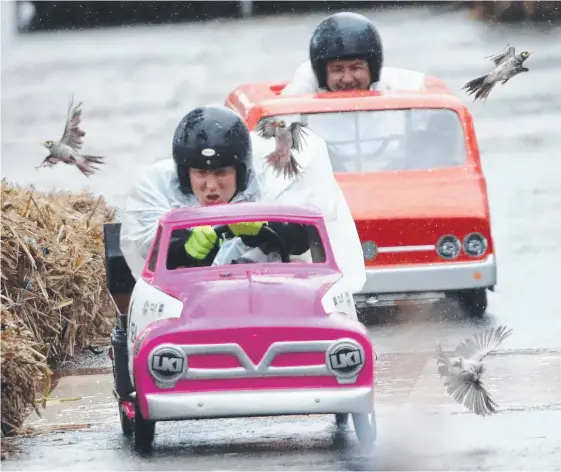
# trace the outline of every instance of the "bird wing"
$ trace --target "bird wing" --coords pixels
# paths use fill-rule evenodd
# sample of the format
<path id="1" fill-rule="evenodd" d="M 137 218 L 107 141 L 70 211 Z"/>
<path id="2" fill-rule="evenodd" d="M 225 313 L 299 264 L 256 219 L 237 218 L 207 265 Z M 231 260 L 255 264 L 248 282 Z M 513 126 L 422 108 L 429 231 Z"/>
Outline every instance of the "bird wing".
<path id="1" fill-rule="evenodd" d="M 43 167 L 51 167 L 55 165 L 58 161 L 58 159 L 54 157 L 50 152 L 39 165 L 35 167 L 37 169 Z"/>
<path id="2" fill-rule="evenodd" d="M 305 140 L 305 135 L 308 135 L 306 129 L 302 123 L 298 122 L 293 122 L 289 127 L 289 131 L 291 132 L 292 138 L 292 149 L 293 149 L 299 152 L 303 150 L 303 145 L 306 141 Z"/>
<path id="3" fill-rule="evenodd" d="M 275 131 L 276 127 L 274 125 L 276 120 L 268 118 L 265 118 L 258 122 L 254 130 L 262 137 L 268 139 L 275 137 Z"/>
<path id="4" fill-rule="evenodd" d="M 509 44 L 508 44 L 503 52 L 489 56 L 484 57 L 490 59 L 494 62 L 497 67 L 507 60 L 515 56 L 515 47 Z"/>
<path id="5" fill-rule="evenodd" d="M 67 118 L 63 135 L 60 141 L 64 144 L 69 146 L 77 151 L 81 149 L 83 143 L 82 139 L 85 133 L 79 126 L 81 121 L 81 108 L 82 102 L 79 103 L 73 108 L 73 96 L 72 94 L 68 109 Z"/>
<path id="6" fill-rule="evenodd" d="M 447 379 L 446 385 L 447 393 L 453 397 L 455 401 L 463 405 L 469 410 L 477 415 L 486 416 L 496 412 L 498 406 L 493 400 L 490 395 L 481 382 L 468 382 L 457 379 Z"/>
<path id="7" fill-rule="evenodd" d="M 466 359 L 471 359 L 479 362 L 491 352 L 495 349 L 512 333 L 512 329 L 509 329 L 505 326 L 499 326 L 484 330 L 469 338 L 462 341 L 455 351 L 455 354 Z"/>

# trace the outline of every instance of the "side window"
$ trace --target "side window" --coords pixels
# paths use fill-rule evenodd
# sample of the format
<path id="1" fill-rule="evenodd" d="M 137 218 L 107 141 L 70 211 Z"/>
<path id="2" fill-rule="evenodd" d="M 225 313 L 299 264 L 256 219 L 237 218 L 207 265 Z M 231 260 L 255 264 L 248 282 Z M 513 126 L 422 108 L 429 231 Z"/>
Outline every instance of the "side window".
<path id="1" fill-rule="evenodd" d="M 156 240 L 153 251 L 150 257 L 148 268 L 151 272 L 155 271 L 156 265 L 161 239 L 162 231 L 162 227 L 160 226 L 159 225 L 158 230 L 156 236 Z"/>
<path id="2" fill-rule="evenodd" d="M 325 251 L 322 242 L 319 232 L 315 226 L 311 225 L 307 225 L 307 229 L 311 254 L 313 263 L 325 263 L 326 259 Z"/>

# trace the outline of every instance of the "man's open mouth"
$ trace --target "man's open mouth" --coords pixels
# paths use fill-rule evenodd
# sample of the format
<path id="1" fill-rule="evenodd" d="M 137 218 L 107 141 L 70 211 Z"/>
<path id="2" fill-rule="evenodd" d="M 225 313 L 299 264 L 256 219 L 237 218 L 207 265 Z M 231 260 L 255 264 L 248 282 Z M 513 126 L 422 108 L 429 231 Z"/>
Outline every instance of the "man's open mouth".
<path id="1" fill-rule="evenodd" d="M 342 91 L 347 91 L 359 89 L 359 85 L 358 84 L 354 84 L 350 85 L 346 84 L 348 85 L 343 85 L 339 86 L 339 90 Z"/>
<path id="2" fill-rule="evenodd" d="M 206 195 L 206 200 L 213 203 L 218 203 L 220 200 L 220 195 L 216 194 Z"/>

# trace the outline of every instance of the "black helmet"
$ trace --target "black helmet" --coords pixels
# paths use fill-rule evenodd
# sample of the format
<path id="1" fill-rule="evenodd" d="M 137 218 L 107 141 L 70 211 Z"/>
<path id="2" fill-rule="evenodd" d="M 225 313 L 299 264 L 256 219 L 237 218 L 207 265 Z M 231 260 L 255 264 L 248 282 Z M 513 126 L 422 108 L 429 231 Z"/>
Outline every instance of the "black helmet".
<path id="1" fill-rule="evenodd" d="M 218 169 L 223 167 L 232 166 L 236 168 L 237 185 L 236 192 L 242 192 L 247 188 L 252 168 L 252 149 L 249 131 L 242 118 L 229 108 L 211 105 L 197 108 L 188 113 L 180 122 L 174 134 L 172 151 L 177 170 L 181 188 L 184 193 L 192 193 L 192 189 L 189 174 L 189 168 L 204 169 Z"/>
<path id="2" fill-rule="evenodd" d="M 372 82 L 379 82 L 383 60 L 383 52 L 381 39 L 373 23 L 363 15 L 347 12 L 342 12 L 331 15 L 319 23 L 314 32 L 310 41 L 310 60 L 320 88 L 327 88 L 327 80 L 326 65 L 329 60 L 340 59 L 364 58 L 368 63 Z"/>

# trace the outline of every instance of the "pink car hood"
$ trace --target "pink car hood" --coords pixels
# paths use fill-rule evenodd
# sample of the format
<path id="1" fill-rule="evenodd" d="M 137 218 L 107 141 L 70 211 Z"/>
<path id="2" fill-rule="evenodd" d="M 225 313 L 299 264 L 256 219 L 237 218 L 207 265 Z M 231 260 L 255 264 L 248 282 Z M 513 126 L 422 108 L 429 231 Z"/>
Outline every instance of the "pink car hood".
<path id="1" fill-rule="evenodd" d="M 261 265 L 252 264 L 236 267 L 209 269 L 177 275 L 160 285 L 163 291 L 183 302 L 184 306 L 180 321 L 181 325 L 189 324 L 191 329 L 196 327 L 192 325 L 241 327 L 245 325 L 258 326 L 278 325 L 283 320 L 293 323 L 295 319 L 325 317 L 325 312 L 320 302 L 327 289 L 340 279 L 341 274 L 331 268 L 306 266 L 297 268 L 291 264 L 286 264 L 290 269 L 282 267 L 268 268 Z"/>

